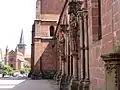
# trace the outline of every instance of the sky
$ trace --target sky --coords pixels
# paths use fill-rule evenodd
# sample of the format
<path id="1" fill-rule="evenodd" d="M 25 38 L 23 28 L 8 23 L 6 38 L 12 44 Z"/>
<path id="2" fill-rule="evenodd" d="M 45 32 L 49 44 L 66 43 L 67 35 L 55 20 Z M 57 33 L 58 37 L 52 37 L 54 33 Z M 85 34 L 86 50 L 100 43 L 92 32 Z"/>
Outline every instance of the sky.
<path id="1" fill-rule="evenodd" d="M 16 46 L 19 42 L 21 31 L 23 28 L 24 38 L 24 42 L 27 46 L 26 47 L 26 53 L 28 53 L 29 54 L 31 50 L 30 51 L 31 43 L 31 37 L 32 25 L 35 19 L 35 10 L 36 0 L 0 0 L 0 47 L 2 50 L 4 52 L 7 45 L 10 50 L 14 50 Z"/>

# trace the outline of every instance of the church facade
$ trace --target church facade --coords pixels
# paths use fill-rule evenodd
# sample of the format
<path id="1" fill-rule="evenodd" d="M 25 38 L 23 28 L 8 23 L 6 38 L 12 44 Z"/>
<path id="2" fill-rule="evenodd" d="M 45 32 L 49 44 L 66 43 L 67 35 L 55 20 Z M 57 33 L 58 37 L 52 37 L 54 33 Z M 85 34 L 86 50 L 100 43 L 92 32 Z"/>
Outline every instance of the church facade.
<path id="1" fill-rule="evenodd" d="M 57 23 L 61 9 L 63 5 L 62 5 L 64 0 L 37 0 L 36 5 L 36 20 L 35 20 L 33 25 L 32 28 L 32 38 L 31 55 L 31 66 L 32 72 L 39 72 L 43 70 L 56 70 L 57 66 L 56 55 L 56 51 L 55 47 L 56 48 L 54 44 L 54 40 L 53 37 Z M 57 5 L 54 5 L 55 4 Z"/>
<path id="2" fill-rule="evenodd" d="M 58 71 L 62 71 L 62 75 L 66 74 L 68 78 L 69 76 L 73 76 L 72 85 L 76 85 L 74 86 L 77 87 L 72 90 L 107 90 L 107 88 L 111 85 L 107 83 L 111 82 L 106 77 L 109 77 L 109 73 L 108 76 L 106 75 L 107 71 L 112 70 L 105 63 L 102 59 L 100 55 L 111 53 L 109 52 L 114 52 L 114 48 L 116 47 L 116 42 L 119 42 L 120 38 L 119 39 L 120 26 L 119 28 L 120 23 L 118 22 L 120 22 L 119 17 L 120 19 L 120 10 L 118 10 L 118 6 L 120 5 L 120 1 L 114 0 L 116 1 L 108 0 L 64 0 L 66 1 L 64 5 L 65 8 L 62 8 L 62 11 L 59 18 L 63 22 L 57 24 L 57 26 L 55 35 L 57 39 L 57 49 L 59 57 L 60 65 L 60 70 Z M 117 77 L 113 77 L 112 80 L 116 78 Z M 119 81 L 115 82 L 119 84 Z M 117 87 L 120 85 L 116 86 Z"/>
<path id="3" fill-rule="evenodd" d="M 19 44 L 18 43 L 15 49 L 16 50 L 9 50 L 8 46 L 7 48 L 6 46 L 5 60 L 5 65 L 9 65 L 10 66 L 15 70 L 19 70 L 23 68 L 25 68 L 23 67 L 27 65 L 30 66 L 28 61 L 25 60 L 25 47 L 26 45 L 24 43 L 23 31 L 22 29 L 21 34 Z"/>
<path id="4" fill-rule="evenodd" d="M 120 1 L 116 0 L 65 0 L 57 5 L 58 1 L 63 1 L 61 0 L 55 0 L 57 1 L 49 0 L 37 0 L 37 7 L 35 8 L 41 8 L 40 10 L 36 9 L 36 17 L 42 18 L 40 19 L 36 19 L 34 25 L 33 24 L 32 39 L 32 63 L 35 63 L 30 67 L 35 71 L 39 71 L 42 69 L 40 68 L 45 68 L 50 65 L 55 68 L 58 72 L 60 71 L 62 72 L 61 76 L 65 75 L 68 77 L 67 78 L 71 79 L 72 83 L 71 85 L 76 85 L 77 88 L 72 90 L 105 90 L 106 86 L 105 71 L 104 62 L 101 58 L 101 55 L 106 53 L 113 52 L 116 42 L 120 40 L 120 18 L 120 10 L 118 9 L 120 4 Z M 55 48 L 51 48 L 52 52 L 54 51 L 54 55 L 50 52 L 48 52 L 51 57 L 55 58 L 53 63 L 48 62 L 52 59 L 44 59 L 46 58 L 50 58 L 47 56 L 44 57 L 44 51 L 46 43 L 45 42 L 43 46 L 43 42 L 41 41 L 46 39 L 46 37 L 42 37 L 42 35 L 45 36 L 49 33 L 50 33 L 50 27 L 46 29 L 41 24 L 42 24 L 46 25 L 41 21 L 44 19 L 49 20 L 49 17 L 43 17 L 44 15 L 40 12 L 45 12 L 47 7 L 51 7 L 49 8 L 53 10 L 54 13 L 55 9 L 50 6 L 51 2 L 54 2 L 54 5 L 59 12 L 56 21 L 55 29 L 54 33 L 54 37 L 51 42 L 54 47 Z M 55 17 L 55 16 L 52 18 L 51 16 L 50 19 L 56 18 Z M 46 12 L 48 14 L 53 12 Z M 40 24 L 39 28 L 36 26 Z M 51 24 L 46 24 L 48 25 L 50 26 Z M 37 66 L 37 61 L 39 61 Z M 38 35 L 38 38 L 35 37 Z M 41 6 L 43 5 L 44 7 Z M 48 30 L 47 32 L 45 31 Z M 37 67 L 38 69 L 35 68 Z"/>

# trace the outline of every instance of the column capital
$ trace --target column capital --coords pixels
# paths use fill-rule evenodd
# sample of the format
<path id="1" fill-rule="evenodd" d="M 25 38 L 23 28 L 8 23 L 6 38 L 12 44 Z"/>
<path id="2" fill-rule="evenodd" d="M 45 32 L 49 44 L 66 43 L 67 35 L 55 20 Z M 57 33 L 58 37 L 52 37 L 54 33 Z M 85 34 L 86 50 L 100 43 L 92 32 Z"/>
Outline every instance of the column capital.
<path id="1" fill-rule="evenodd" d="M 119 78 L 120 70 L 120 54 L 118 53 L 107 53 L 109 54 L 105 54 L 101 56 L 101 57 L 105 63 L 105 67 L 106 81 L 106 90 L 119 90 L 120 88 L 119 86 L 120 82 Z"/>
<path id="2" fill-rule="evenodd" d="M 60 32 L 65 32 L 67 29 L 69 25 L 67 24 L 61 24 L 60 27 Z"/>
<path id="3" fill-rule="evenodd" d="M 104 61 L 106 62 L 104 63 L 109 63 L 107 62 L 111 63 L 110 62 L 113 64 L 120 64 L 120 54 L 118 53 L 109 53 L 107 54 L 101 55 L 101 57 L 103 60 Z M 112 63 L 113 61 L 114 63 Z"/>
<path id="4" fill-rule="evenodd" d="M 77 15 L 80 17 L 84 17 L 88 15 L 88 10 L 85 8 L 80 9 L 82 10 L 78 10 Z"/>
<path id="5" fill-rule="evenodd" d="M 79 8 L 80 10 L 83 3 L 83 1 L 73 1 L 69 2 L 68 6 L 69 4 L 68 13 L 68 14 L 75 13 L 73 14 L 77 14 L 77 10 L 78 12 Z"/>

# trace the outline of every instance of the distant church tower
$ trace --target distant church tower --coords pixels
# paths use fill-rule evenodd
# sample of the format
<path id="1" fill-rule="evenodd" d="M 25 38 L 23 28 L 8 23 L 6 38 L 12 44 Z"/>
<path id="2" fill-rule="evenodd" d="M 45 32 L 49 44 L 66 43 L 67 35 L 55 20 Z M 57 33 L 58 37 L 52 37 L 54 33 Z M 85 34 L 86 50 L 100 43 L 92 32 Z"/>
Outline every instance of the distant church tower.
<path id="1" fill-rule="evenodd" d="M 21 34 L 19 44 L 17 44 L 18 50 L 18 52 L 21 52 L 24 56 L 25 54 L 25 47 L 26 45 L 24 43 L 24 38 L 23 31 L 22 29 Z"/>
<path id="2" fill-rule="evenodd" d="M 4 61 L 5 65 L 8 65 L 8 55 L 9 51 L 8 46 L 6 46 L 5 55 L 5 59 L 4 57 L 5 61 L 5 63 Z"/>

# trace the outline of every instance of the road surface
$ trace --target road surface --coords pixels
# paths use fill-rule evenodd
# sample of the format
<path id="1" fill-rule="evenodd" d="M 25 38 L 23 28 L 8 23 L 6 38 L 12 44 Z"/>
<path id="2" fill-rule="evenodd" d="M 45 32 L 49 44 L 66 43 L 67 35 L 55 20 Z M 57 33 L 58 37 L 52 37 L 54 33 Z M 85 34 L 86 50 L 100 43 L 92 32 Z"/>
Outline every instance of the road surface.
<path id="1" fill-rule="evenodd" d="M 0 80 L 0 90 L 59 90 L 59 88 L 55 83 L 54 81 L 50 80 L 32 80 L 24 78 L 18 77 L 16 78 L 5 78 Z"/>

